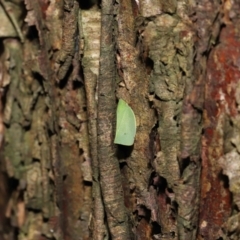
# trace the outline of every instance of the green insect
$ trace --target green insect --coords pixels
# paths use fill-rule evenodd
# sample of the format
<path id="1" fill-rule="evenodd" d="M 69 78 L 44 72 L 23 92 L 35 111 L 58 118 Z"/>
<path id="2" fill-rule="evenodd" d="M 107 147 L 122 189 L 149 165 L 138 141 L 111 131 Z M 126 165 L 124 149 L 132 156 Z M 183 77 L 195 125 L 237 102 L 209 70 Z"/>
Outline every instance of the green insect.
<path id="1" fill-rule="evenodd" d="M 122 145 L 129 146 L 133 145 L 135 136 L 136 134 L 136 120 L 135 115 L 133 111 L 129 105 L 124 101 L 124 100 L 120 99 L 119 100 L 117 108 L 117 123 L 116 132 L 115 136 L 114 143 Z"/>

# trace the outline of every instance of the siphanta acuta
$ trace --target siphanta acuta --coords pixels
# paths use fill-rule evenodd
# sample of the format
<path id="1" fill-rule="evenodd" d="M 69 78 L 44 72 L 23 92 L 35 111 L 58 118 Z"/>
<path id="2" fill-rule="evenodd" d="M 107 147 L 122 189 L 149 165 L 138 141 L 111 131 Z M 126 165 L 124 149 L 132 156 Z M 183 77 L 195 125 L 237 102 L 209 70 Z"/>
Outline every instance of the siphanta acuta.
<path id="1" fill-rule="evenodd" d="M 136 119 L 134 113 L 132 109 L 124 100 L 120 99 L 118 103 L 117 110 L 117 121 L 116 132 L 115 136 L 114 143 L 122 145 L 129 146 L 133 145 L 135 136 L 136 134 Z"/>

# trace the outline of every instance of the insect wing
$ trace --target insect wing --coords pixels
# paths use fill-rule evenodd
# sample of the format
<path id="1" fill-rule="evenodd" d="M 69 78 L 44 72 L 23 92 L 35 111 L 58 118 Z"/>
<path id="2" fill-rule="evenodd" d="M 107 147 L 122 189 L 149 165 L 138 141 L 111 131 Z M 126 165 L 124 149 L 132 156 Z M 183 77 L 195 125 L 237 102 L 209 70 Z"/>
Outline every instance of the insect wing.
<path id="1" fill-rule="evenodd" d="M 134 113 L 130 106 L 124 101 L 125 100 L 120 99 L 118 104 L 117 111 L 117 122 L 116 133 L 114 141 L 115 144 L 119 144 L 127 146 L 129 146 L 133 145 L 135 136 L 136 134 L 136 121 Z"/>

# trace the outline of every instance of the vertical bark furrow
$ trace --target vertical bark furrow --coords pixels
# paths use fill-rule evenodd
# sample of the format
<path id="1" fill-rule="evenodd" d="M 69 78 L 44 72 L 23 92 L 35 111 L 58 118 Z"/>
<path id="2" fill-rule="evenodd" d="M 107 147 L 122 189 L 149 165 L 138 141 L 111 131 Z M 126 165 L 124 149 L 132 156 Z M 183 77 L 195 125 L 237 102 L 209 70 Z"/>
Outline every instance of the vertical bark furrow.
<path id="1" fill-rule="evenodd" d="M 100 43 L 101 25 L 101 12 L 97 6 L 93 6 L 93 7 L 87 10 L 81 10 L 80 18 L 81 33 L 82 39 L 84 42 L 84 47 L 83 51 L 84 55 L 82 61 L 83 68 L 84 72 L 84 82 L 86 94 L 87 104 L 89 137 L 90 143 L 91 152 L 92 174 L 92 185 L 93 209 L 93 213 L 91 225 L 92 239 L 95 240 L 101 240 L 108 235 L 107 230 L 105 219 L 105 213 L 100 186 L 99 177 L 99 166 L 98 162 L 97 141 L 97 85 L 99 74 Z"/>
<path id="2" fill-rule="evenodd" d="M 114 124 L 115 120 L 116 104 L 115 93 L 114 95 L 116 74 L 115 67 L 114 47 L 113 34 L 113 25 L 114 21 L 113 14 L 113 6 L 112 1 L 104 0 L 102 3 L 101 41 L 100 60 L 100 67 L 98 89 L 98 121 L 97 126 L 98 138 L 98 157 L 100 172 L 100 181 L 104 203 L 108 224 L 112 239 L 130 239 L 129 233 L 128 220 L 125 209 L 121 182 L 121 178 L 118 160 L 115 156 L 115 149 L 113 145 Z"/>
<path id="3" fill-rule="evenodd" d="M 150 150 L 149 145 L 150 137 L 149 137 L 151 130 L 155 123 L 156 119 L 154 114 L 154 110 L 150 107 L 150 103 L 148 98 L 149 78 L 146 69 L 145 64 L 140 61 L 140 53 L 137 45 L 136 47 L 137 37 L 137 31 L 135 23 L 135 19 L 133 15 L 134 10 L 130 1 L 124 0 L 119 1 L 118 26 L 117 49 L 118 68 L 119 76 L 121 81 L 118 86 L 117 93 L 118 97 L 124 99 L 132 108 L 136 116 L 137 128 L 134 144 L 130 149 L 126 148 L 118 148 L 126 152 L 125 160 L 127 164 L 125 168 L 128 172 L 129 177 L 128 182 L 128 187 L 132 190 L 131 194 L 132 200 L 126 199 L 126 203 L 132 201 L 129 211 L 134 212 L 134 216 L 139 217 L 139 221 L 136 222 L 142 227 L 137 227 L 135 234 L 142 239 L 151 239 L 151 221 L 157 221 L 157 208 L 156 199 L 148 188 L 151 174 L 150 163 Z M 129 196 L 128 191 L 125 196 Z M 149 218 L 149 212 L 151 213 Z"/>

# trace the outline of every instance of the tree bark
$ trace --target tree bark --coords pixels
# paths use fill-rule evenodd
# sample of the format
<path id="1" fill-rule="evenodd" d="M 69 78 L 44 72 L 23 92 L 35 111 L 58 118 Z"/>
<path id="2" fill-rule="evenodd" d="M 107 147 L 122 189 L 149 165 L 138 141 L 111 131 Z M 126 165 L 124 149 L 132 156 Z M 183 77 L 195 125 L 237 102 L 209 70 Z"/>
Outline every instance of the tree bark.
<path id="1" fill-rule="evenodd" d="M 101 1 L 53 0 L 47 1 L 31 0 L 0 0 L 0 125 L 0 240 L 17 239 L 33 240 L 38 239 L 95 239 L 99 240 L 114 239 L 175 239 L 186 240 L 239 239 L 239 185 L 240 151 L 239 145 L 240 64 L 239 15 L 240 5 L 239 1 L 157 1 L 135 0 Z M 136 118 L 136 137 L 132 146 L 117 145 L 113 143 L 116 126 L 116 108 L 119 99 L 123 99 L 132 109 Z"/>

